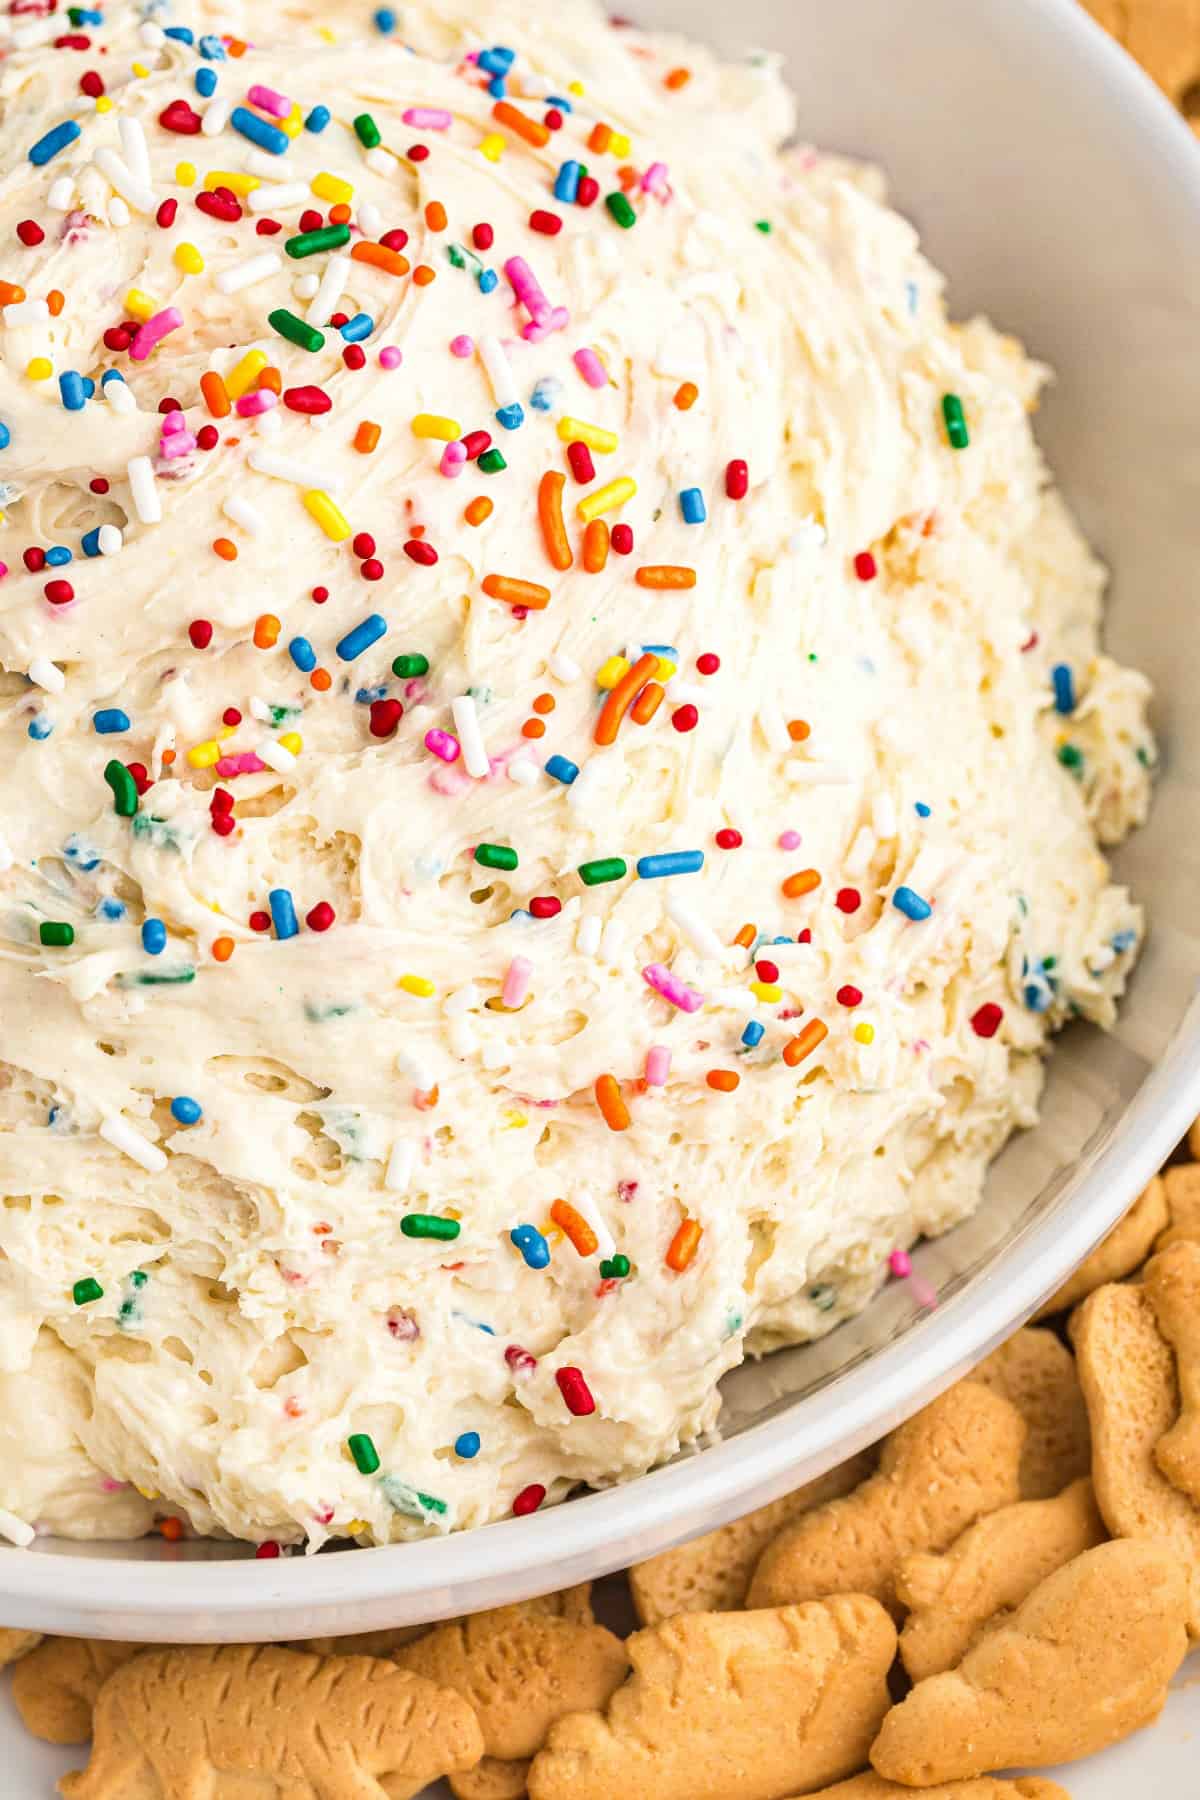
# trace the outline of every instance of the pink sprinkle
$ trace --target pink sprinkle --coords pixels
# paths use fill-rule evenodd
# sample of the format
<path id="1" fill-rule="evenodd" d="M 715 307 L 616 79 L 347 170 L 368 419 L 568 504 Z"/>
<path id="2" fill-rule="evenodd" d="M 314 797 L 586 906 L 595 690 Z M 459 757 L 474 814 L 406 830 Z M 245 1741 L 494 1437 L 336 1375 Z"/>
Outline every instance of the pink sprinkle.
<path id="1" fill-rule="evenodd" d="M 462 473 L 468 458 L 466 449 L 462 441 L 454 441 L 446 444 L 439 465 L 442 475 L 451 479 L 458 477 Z"/>
<path id="2" fill-rule="evenodd" d="M 126 1482 L 106 1477 L 100 1483 L 103 1492 L 110 1493 L 124 1491 L 130 1484 Z"/>
<path id="3" fill-rule="evenodd" d="M 247 97 L 250 103 L 277 118 L 287 118 L 291 113 L 293 104 L 291 100 L 269 87 L 259 84 L 249 86 Z"/>
<path id="4" fill-rule="evenodd" d="M 389 345 L 381 348 L 378 354 L 378 361 L 383 368 L 390 371 L 399 367 L 403 359 L 402 351 L 398 347 Z"/>
<path id="5" fill-rule="evenodd" d="M 504 271 L 518 299 L 526 308 L 531 320 L 522 330 L 522 336 L 526 341 L 540 342 L 552 331 L 564 329 L 569 321 L 569 314 L 565 308 L 551 306 L 527 262 L 519 256 L 510 258 L 504 263 Z"/>
<path id="6" fill-rule="evenodd" d="M 259 389 L 238 397 L 235 403 L 235 409 L 238 415 L 244 417 L 252 417 L 266 413 L 278 405 L 278 396 L 269 389 Z"/>
<path id="7" fill-rule="evenodd" d="M 653 1046 L 647 1053 L 645 1067 L 645 1082 L 651 1086 L 665 1086 L 670 1067 L 671 1057 L 670 1050 L 663 1046 Z"/>
<path id="8" fill-rule="evenodd" d="M 403 111 L 402 118 L 404 123 L 418 130 L 449 130 L 453 121 L 453 116 L 450 111 L 438 108 L 412 107 Z"/>
<path id="9" fill-rule="evenodd" d="M 453 355 L 460 358 L 468 358 L 474 353 L 474 341 L 469 335 L 459 334 L 450 341 L 450 349 Z"/>
<path id="10" fill-rule="evenodd" d="M 793 851 L 801 845 L 801 835 L 794 830 L 789 829 L 781 833 L 777 841 L 780 848 L 786 851 Z"/>
<path id="11" fill-rule="evenodd" d="M 160 429 L 163 436 L 178 431 L 183 431 L 187 429 L 187 422 L 182 410 L 174 409 L 162 415 L 162 421 Z"/>
<path id="12" fill-rule="evenodd" d="M 10 572 L 7 564 L 0 561 L 0 579 L 3 579 Z"/>
<path id="13" fill-rule="evenodd" d="M 901 1279 L 907 1279 L 912 1273 L 911 1258 L 905 1250 L 898 1248 L 890 1253 L 888 1260 L 890 1270 L 893 1275 Z"/>
<path id="14" fill-rule="evenodd" d="M 934 1309 L 938 1304 L 937 1291 L 920 1276 L 914 1272 L 910 1278 L 908 1284 L 914 1299 L 919 1306 L 925 1309 Z"/>
<path id="15" fill-rule="evenodd" d="M 607 385 L 608 378 L 603 365 L 595 350 L 588 346 L 575 351 L 573 359 L 576 367 L 587 384 L 594 389 L 600 389 Z"/>
<path id="16" fill-rule="evenodd" d="M 654 990 L 682 1011 L 693 1013 L 699 1010 L 704 1003 L 704 996 L 697 991 L 690 988 L 661 963 L 653 963 L 643 968 L 642 973 L 645 980 Z"/>
<path id="17" fill-rule="evenodd" d="M 141 361 L 146 359 L 157 344 L 172 331 L 182 326 L 184 318 L 177 308 L 169 307 L 159 311 L 141 325 L 135 334 L 129 349 L 129 355 L 134 360 Z"/>
<path id="18" fill-rule="evenodd" d="M 642 191 L 649 192 L 664 200 L 669 196 L 668 166 L 659 160 L 650 164 L 643 175 L 640 184 Z"/>
<path id="19" fill-rule="evenodd" d="M 501 998 L 504 1005 L 513 1008 L 520 1006 L 527 996 L 533 972 L 533 964 L 526 958 L 517 955 L 512 961 L 506 974 L 502 990 Z"/>
<path id="20" fill-rule="evenodd" d="M 424 741 L 427 749 L 447 764 L 455 762 L 460 754 L 460 746 L 458 740 L 445 730 L 438 728 L 432 728 L 425 735 Z"/>
<path id="21" fill-rule="evenodd" d="M 197 439 L 193 434 L 185 429 L 162 434 L 159 453 L 162 458 L 170 460 L 186 456 L 197 447 Z"/>

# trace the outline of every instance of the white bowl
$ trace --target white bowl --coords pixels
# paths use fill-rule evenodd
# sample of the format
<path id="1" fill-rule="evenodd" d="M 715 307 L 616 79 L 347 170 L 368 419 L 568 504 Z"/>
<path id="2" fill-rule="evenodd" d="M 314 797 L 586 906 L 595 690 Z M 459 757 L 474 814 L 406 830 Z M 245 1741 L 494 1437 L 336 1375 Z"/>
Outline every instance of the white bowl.
<path id="1" fill-rule="evenodd" d="M 0 1620 L 9 1625 L 146 1640 L 239 1640 L 364 1630 L 473 1610 L 580 1580 L 654 1553 L 777 1496 L 887 1431 L 962 1373 L 1026 1317 L 1112 1223 L 1200 1109 L 1200 924 L 1196 794 L 1200 783 L 1200 633 L 1195 596 L 1200 557 L 1200 157 L 1188 131 L 1146 79 L 1069 0 L 745 0 L 732 12 L 718 0 L 636 0 L 642 18 L 714 39 L 731 52 L 761 44 L 784 51 L 805 138 L 879 160 L 889 169 L 897 202 L 916 216 L 932 259 L 948 272 L 955 313 L 984 309 L 1056 366 L 1059 379 L 1040 418 L 1040 435 L 1071 502 L 1116 573 L 1107 635 L 1115 653 L 1145 669 L 1156 683 L 1166 762 L 1151 822 L 1122 853 L 1117 866 L 1149 908 L 1152 935 L 1115 1034 L 1070 1032 L 1054 1057 L 1042 1124 L 999 1159 L 982 1212 L 916 1258 L 943 1298 L 936 1312 L 917 1318 L 908 1290 L 896 1283 L 861 1317 L 816 1346 L 787 1351 L 727 1377 L 723 1442 L 639 1480 L 531 1517 L 432 1542 L 256 1563 L 243 1545 L 39 1541 L 31 1551 L 0 1551 Z"/>

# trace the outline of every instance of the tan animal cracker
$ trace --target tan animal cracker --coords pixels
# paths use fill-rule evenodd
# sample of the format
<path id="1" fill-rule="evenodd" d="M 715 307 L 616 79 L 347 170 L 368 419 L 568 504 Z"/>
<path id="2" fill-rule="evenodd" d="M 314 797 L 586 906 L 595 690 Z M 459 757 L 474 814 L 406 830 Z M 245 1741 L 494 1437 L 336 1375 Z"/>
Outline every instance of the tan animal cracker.
<path id="1" fill-rule="evenodd" d="M 1084 0 L 1089 12 L 1136 58 L 1176 105 L 1186 104 L 1190 90 L 1200 77 L 1200 0 Z"/>
<path id="2" fill-rule="evenodd" d="M 977 1517 L 1019 1499 L 1018 1473 L 1026 1426 L 1011 1403 L 977 1383 L 966 1380 L 953 1387 L 893 1433 L 884 1445 L 879 1471 L 852 1494 L 805 1515 L 781 1533 L 763 1553 L 750 1583 L 748 1606 L 781 1605 L 845 1592 L 868 1593 L 895 1609 L 894 1573 L 900 1557 L 918 1549 L 945 1550 Z"/>
<path id="3" fill-rule="evenodd" d="M 42 1641 L 42 1633 L 14 1628 L 0 1628 L 0 1669 L 29 1653 Z"/>
<path id="4" fill-rule="evenodd" d="M 471 1767 L 483 1752 L 480 1731 L 471 1708 L 459 1696 L 396 1667 L 389 1661 L 355 1657 L 320 1658 L 276 1647 L 226 1646 L 149 1651 L 118 1670 L 102 1688 L 96 1707 L 94 1744 L 87 1769 L 64 1776 L 59 1789 L 68 1800 L 214 1800 L 253 1792 L 255 1800 L 293 1800 L 313 1794 L 324 1800 L 407 1800 L 445 1772 Z"/>
<path id="5" fill-rule="evenodd" d="M 1021 1498 L 1029 1501 L 1054 1496 L 1090 1469 L 1090 1436 L 1086 1408 L 1073 1357 L 1052 1329 L 1027 1327 L 1016 1332 L 971 1372 L 970 1379 L 984 1384 L 1010 1401 L 1025 1420 L 1027 1431 L 1020 1467 Z"/>
<path id="6" fill-rule="evenodd" d="M 93 1708 L 100 1690 L 107 1678 L 146 1647 L 138 1643 L 49 1637 L 14 1672 L 12 1694 L 26 1728 L 36 1736 L 55 1744 L 81 1744 L 91 1737 Z"/>
<path id="7" fill-rule="evenodd" d="M 751 1575 L 763 1549 L 780 1530 L 802 1514 L 850 1492 L 872 1472 L 876 1459 L 872 1453 L 862 1453 L 787 1495 L 704 1536 L 633 1566 L 628 1574 L 638 1618 L 647 1626 L 682 1612 L 735 1610 L 744 1604 Z"/>
<path id="8" fill-rule="evenodd" d="M 1070 1329 L 1091 1423 L 1093 1446 L 1093 1482 L 1099 1510 L 1113 1536 L 1157 1539 L 1169 1546 L 1190 1584 L 1189 1632 L 1200 1638 L 1200 1511 L 1162 1475 L 1155 1457 L 1156 1446 L 1179 1417 L 1179 1395 L 1173 1354 L 1157 1328 L 1153 1306 L 1144 1286 L 1112 1285 L 1100 1288 L 1071 1316 Z"/>
<path id="9" fill-rule="evenodd" d="M 895 1630 L 886 1612 L 870 1597 L 854 1595 L 777 1610 L 686 1614 L 635 1634 L 628 1645 L 634 1672 L 602 1713 L 578 1714 L 557 1723 L 529 1773 L 529 1800 L 768 1800 L 830 1782 L 863 1765 L 872 1735 L 888 1705 L 886 1676 L 895 1648 Z"/>
<path id="10" fill-rule="evenodd" d="M 1155 1250 L 1161 1250 L 1180 1240 L 1200 1241 L 1200 1162 L 1173 1166 L 1164 1171 L 1163 1178 L 1168 1203 L 1169 1225 L 1156 1241 Z"/>
<path id="11" fill-rule="evenodd" d="M 426 1623 L 346 1635 L 298 1640 L 292 1647 L 319 1655 L 385 1655 L 427 1634 L 433 1627 Z M 506 1611 L 561 1617 L 588 1624 L 594 1622 L 590 1602 L 591 1583 L 586 1582 L 571 1588 L 533 1597 Z"/>
<path id="12" fill-rule="evenodd" d="M 981 1627 L 1000 1612 L 1018 1606 L 1042 1580 L 1076 1556 L 1105 1541 L 1107 1534 L 1095 1503 L 1090 1480 L 1084 1476 L 1053 1499 L 1019 1502 L 978 1520 L 942 1555 L 920 1551 L 900 1561 L 895 1584 L 899 1599 L 910 1609 L 900 1637 L 900 1653 L 906 1669 L 914 1683 L 957 1665 Z"/>
<path id="13" fill-rule="evenodd" d="M 915 1796 L 912 1788 L 887 1781 L 872 1770 L 808 1796 L 808 1800 L 1070 1800 L 1070 1796 L 1056 1782 L 1030 1775 L 1007 1781 L 991 1775 L 924 1788 Z"/>
<path id="14" fill-rule="evenodd" d="M 913 1786 L 926 1786 L 1020 1765 L 1037 1766 L 1073 1761 L 1115 1743 L 1155 1718 L 1165 1702 L 1169 1683 L 1187 1651 L 1188 1585 L 1168 1546 L 1125 1538 L 1090 1549 L 1041 1583 L 1008 1621 L 987 1632 L 965 1655 L 959 1669 L 925 1679 L 887 1716 L 870 1754 L 875 1769 L 888 1778 Z"/>
<path id="15" fill-rule="evenodd" d="M 524 1800 L 531 1759 L 504 1760 L 485 1756 L 475 1768 L 449 1777 L 449 1785 L 457 1800 Z"/>
<path id="16" fill-rule="evenodd" d="M 1200 1242 L 1179 1241 L 1153 1257 L 1144 1270 L 1145 1289 L 1153 1307 L 1159 1331 L 1174 1350 L 1182 1413 L 1155 1446 L 1155 1457 L 1160 1470 L 1176 1488 L 1200 1505 Z"/>
<path id="17" fill-rule="evenodd" d="M 1168 1226 L 1169 1214 L 1166 1190 L 1161 1176 L 1155 1175 L 1123 1217 L 1066 1281 L 1034 1315 L 1034 1321 L 1068 1310 L 1101 1285 L 1120 1280 L 1139 1267 L 1149 1254 L 1156 1238 Z"/>

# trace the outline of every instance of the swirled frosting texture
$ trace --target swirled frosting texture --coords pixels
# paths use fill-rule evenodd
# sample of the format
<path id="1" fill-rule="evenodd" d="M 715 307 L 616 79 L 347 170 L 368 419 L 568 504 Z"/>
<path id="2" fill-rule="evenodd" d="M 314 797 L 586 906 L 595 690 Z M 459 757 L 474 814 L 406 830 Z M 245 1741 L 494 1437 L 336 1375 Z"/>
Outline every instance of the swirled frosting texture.
<path id="1" fill-rule="evenodd" d="M 401 32 L 380 34 L 367 11 L 107 14 L 74 48 L 33 14 L 7 19 L 0 219 L 4 289 L 0 745 L 0 1195 L 0 1506 L 42 1528 L 83 1536 L 135 1534 L 165 1517 L 254 1540 L 392 1539 L 487 1521 L 524 1495 L 637 1474 L 715 1424 L 718 1378 L 750 1350 L 813 1337 L 868 1302 L 894 1248 L 945 1230 L 976 1207 L 987 1163 L 1015 1127 L 1033 1124 L 1048 1034 L 1075 1014 L 1108 1025 L 1142 926 L 1099 851 L 1143 815 L 1151 757 L 1143 681 L 1097 649 L 1102 573 L 1049 483 L 1028 423 L 1043 372 L 984 322 L 948 323 L 939 278 L 869 172 L 784 145 L 792 114 L 777 72 L 612 27 L 584 0 L 538 9 L 464 1 L 405 8 Z M 598 743 L 599 712 L 615 678 L 646 653 L 666 698 Z M 637 492 L 600 516 L 633 531 L 588 570 L 578 504 L 626 476 Z M 538 516 L 539 482 L 559 470 L 571 569 L 553 567 Z M 295 259 L 286 243 L 344 197 L 350 241 Z M 215 417 L 200 382 L 214 371 L 268 410 Z M 504 459 L 443 473 L 446 444 L 480 431 Z M 601 430 L 590 481 L 570 472 L 567 417 Z M 560 166 L 576 161 L 599 186 L 593 205 L 554 196 Z M 550 590 L 531 611 L 484 592 L 495 574 Z M 639 858 L 700 851 L 698 871 L 638 877 Z M 286 139 L 281 156 L 238 132 L 239 106 Z M 552 311 L 516 300 L 512 258 L 527 262 Z M 67 119 L 80 134 L 42 165 L 27 150 Z M 644 566 L 694 570 L 691 587 L 642 586 Z M 260 928 L 281 891 L 292 897 L 297 933 Z M 355 658 L 343 640 L 375 613 L 386 630 Z M 969 443 L 948 441 L 943 397 L 960 398 Z M 309 350 L 271 325 L 280 308 L 321 340 Z M 628 872 L 594 887 L 577 870 L 610 857 Z M 295 411 L 296 388 L 321 388 L 328 411 Z M 652 1049 L 670 1052 L 666 1083 L 643 1080 Z M 747 463 L 746 496 L 726 496 L 727 464 Z M 516 852 L 511 869 L 477 861 L 479 844 Z M 689 524 L 679 496 L 695 488 L 707 518 Z M 352 254 L 388 238 L 390 267 Z M 152 350 L 127 327 L 170 325 Z"/>

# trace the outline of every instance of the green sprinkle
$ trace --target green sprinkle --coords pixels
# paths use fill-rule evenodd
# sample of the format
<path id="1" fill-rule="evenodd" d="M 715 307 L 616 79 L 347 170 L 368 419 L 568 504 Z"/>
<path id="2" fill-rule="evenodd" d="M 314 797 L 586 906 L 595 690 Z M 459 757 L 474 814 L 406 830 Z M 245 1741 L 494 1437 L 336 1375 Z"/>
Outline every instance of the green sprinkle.
<path id="1" fill-rule="evenodd" d="M 68 922 L 43 921 L 39 927 L 40 944 L 47 947 L 69 947 L 75 942 L 75 928 Z"/>
<path id="2" fill-rule="evenodd" d="M 765 235 L 770 235 L 773 228 L 771 222 L 765 219 L 760 219 L 755 222 L 755 229 L 759 232 Z"/>
<path id="3" fill-rule="evenodd" d="M 116 985 L 122 989 L 190 984 L 196 977 L 196 971 L 194 966 L 189 965 L 161 971 L 124 971 L 116 977 Z"/>
<path id="4" fill-rule="evenodd" d="M 627 873 L 627 862 L 619 857 L 614 856 L 590 861 L 578 866 L 578 873 L 583 882 L 589 887 L 622 879 Z"/>
<path id="5" fill-rule="evenodd" d="M 91 1276 L 75 1281 L 72 1291 L 74 1303 L 79 1307 L 102 1298 L 104 1290 L 98 1281 Z"/>
<path id="6" fill-rule="evenodd" d="M 490 474 L 501 472 L 507 468 L 506 460 L 498 448 L 493 447 L 482 453 L 477 460 L 477 467 L 485 473 Z"/>
<path id="7" fill-rule="evenodd" d="M 407 653 L 396 657 L 392 664 L 392 672 L 399 678 L 419 677 L 428 673 L 430 665 L 427 657 L 419 653 Z"/>
<path id="8" fill-rule="evenodd" d="M 965 449 L 969 444 L 970 440 L 961 399 L 956 393 L 948 392 L 942 396 L 942 411 L 948 444 L 955 449 Z"/>
<path id="9" fill-rule="evenodd" d="M 294 344 L 312 353 L 319 351 L 324 346 L 325 338 L 323 333 L 285 308 L 276 308 L 268 314 L 268 322 L 277 333 Z"/>
<path id="10" fill-rule="evenodd" d="M 381 143 L 381 134 L 377 125 L 372 116 L 366 112 L 356 116 L 353 120 L 353 127 L 362 145 L 368 149 L 376 147 Z"/>
<path id="11" fill-rule="evenodd" d="M 477 276 L 483 272 L 484 266 L 478 257 L 461 245 L 455 242 L 447 244 L 447 256 L 452 266 L 459 269 L 470 269 Z"/>
<path id="12" fill-rule="evenodd" d="M 1074 773 L 1081 774 L 1084 764 L 1084 757 L 1082 751 L 1075 745 L 1069 743 L 1059 746 L 1057 753 L 1058 759 L 1063 766 Z"/>
<path id="13" fill-rule="evenodd" d="M 452 1241 L 459 1236 L 461 1228 L 458 1220 L 432 1215 L 415 1213 L 404 1216 L 401 1221 L 401 1230 L 404 1235 L 413 1238 Z"/>
<path id="14" fill-rule="evenodd" d="M 599 1265 L 599 1273 L 603 1279 L 623 1279 L 629 1275 L 631 1266 L 628 1257 L 618 1252 L 610 1259 L 602 1260 Z"/>
<path id="15" fill-rule="evenodd" d="M 421 1518 L 430 1513 L 445 1515 L 447 1511 L 447 1502 L 417 1490 L 398 1476 L 389 1475 L 382 1477 L 380 1485 L 385 1497 L 394 1510 L 415 1518 Z"/>
<path id="16" fill-rule="evenodd" d="M 518 865 L 518 856 L 516 851 L 509 847 L 486 843 L 476 845 L 473 859 L 484 867 L 509 871 L 516 869 Z"/>
<path id="17" fill-rule="evenodd" d="M 338 249 L 349 241 L 350 235 L 349 224 L 330 225 L 304 232 L 285 240 L 284 249 L 289 256 L 299 259 L 321 252 Z"/>
<path id="18" fill-rule="evenodd" d="M 605 204 L 615 222 L 624 229 L 631 229 L 637 223 L 637 214 L 624 193 L 619 191 L 606 195 Z"/>
<path id="19" fill-rule="evenodd" d="M 836 1289 L 832 1285 L 825 1283 L 817 1283 L 808 1290 L 807 1297 L 818 1311 L 829 1311 L 834 1307 L 837 1297 Z"/>
<path id="20" fill-rule="evenodd" d="M 144 1270 L 136 1269 L 130 1272 L 128 1278 L 130 1285 L 136 1289 L 139 1289 L 145 1286 L 148 1280 L 148 1276 Z"/>
<path id="21" fill-rule="evenodd" d="M 364 1433 L 357 1433 L 349 1436 L 347 1444 L 358 1470 L 365 1475 L 373 1474 L 380 1467 L 380 1460 L 372 1438 Z"/>
<path id="22" fill-rule="evenodd" d="M 109 760 L 104 770 L 104 778 L 112 790 L 114 798 L 114 809 L 117 815 L 123 817 L 133 817 L 137 812 L 139 803 L 136 782 L 127 767 L 117 759 Z"/>

